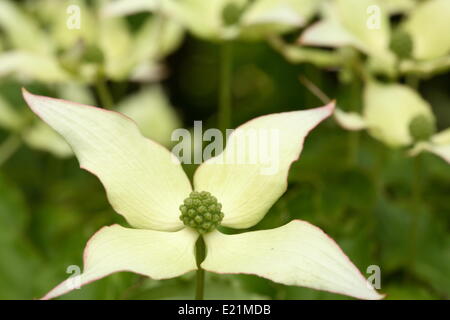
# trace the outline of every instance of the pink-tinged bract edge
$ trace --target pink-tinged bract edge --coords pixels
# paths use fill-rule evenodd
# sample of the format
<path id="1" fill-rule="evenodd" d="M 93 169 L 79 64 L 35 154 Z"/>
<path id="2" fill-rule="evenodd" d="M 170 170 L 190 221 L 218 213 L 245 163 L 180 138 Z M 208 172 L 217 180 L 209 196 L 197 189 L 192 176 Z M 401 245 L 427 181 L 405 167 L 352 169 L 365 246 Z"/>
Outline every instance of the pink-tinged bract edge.
<path id="1" fill-rule="evenodd" d="M 99 233 L 108 228 L 116 226 L 121 226 L 118 224 L 114 224 L 109 226 L 105 226 L 101 228 L 93 234 L 87 242 L 83 254 L 83 265 L 86 266 L 87 257 L 89 253 L 90 244 L 99 234 Z M 106 274 L 105 275 L 91 280 L 80 285 L 81 288 L 92 283 L 116 273 L 128 272 L 140 275 L 149 278 L 147 275 L 126 269 L 122 269 Z M 50 293 L 60 287 L 66 284 L 69 279 L 66 279 L 58 285 L 52 289 L 43 297 L 38 300 L 50 300 L 61 296 L 67 294 L 76 289 L 70 289 L 59 295 L 55 296 L 49 296 Z M 161 278 L 150 278 L 156 280 L 161 280 L 170 279 L 173 277 L 165 277 Z M 196 267 L 195 269 L 189 270 L 177 276 L 178 277 L 193 271 L 197 270 Z M 164 231 L 159 231 L 162 232 Z"/>
<path id="2" fill-rule="evenodd" d="M 33 94 L 24 88 L 22 88 L 22 93 L 25 100 L 27 104 L 30 108 L 39 118 L 42 121 L 51 127 L 43 118 L 30 101 L 29 96 L 38 97 L 39 99 L 62 102 L 63 103 L 69 103 L 83 107 L 87 107 L 104 112 L 110 112 L 114 114 L 118 115 L 132 122 L 136 126 L 140 133 L 143 139 L 147 140 L 148 142 L 156 145 L 166 152 L 170 153 L 171 159 L 176 158 L 170 151 L 161 144 L 151 139 L 146 137 L 141 133 L 139 128 L 134 120 L 126 115 L 117 111 L 101 108 L 95 106 L 87 105 L 81 103 L 69 101 L 62 99 Z M 109 203 L 111 204 L 111 202 L 105 185 L 96 173 L 80 164 L 80 168 L 88 172 L 94 176 L 99 180 L 102 185 Z M 176 228 L 165 230 L 154 230 L 157 231 L 180 231 L 184 226 L 180 221 L 180 225 Z M 116 212 L 120 215 L 131 225 L 125 216 L 118 212 Z M 188 180 L 192 191 L 193 189 L 193 185 L 189 178 Z M 76 155 L 76 153 L 71 145 L 68 143 L 73 153 Z M 177 159 L 179 165 L 181 166 L 181 162 Z M 63 136 L 64 141 L 66 141 Z"/>
<path id="3" fill-rule="evenodd" d="M 329 103 L 321 107 L 313 108 L 309 109 L 289 111 L 285 112 L 268 114 L 259 116 L 252 119 L 242 124 L 235 129 L 239 129 L 242 126 L 246 125 L 261 118 L 268 117 L 277 114 L 286 114 L 300 112 L 315 111 L 324 110 L 326 111 L 321 119 L 317 121 L 316 125 L 312 127 L 306 132 L 305 136 L 300 143 L 300 150 L 297 156 L 293 159 L 289 165 L 287 170 L 288 174 L 286 178 L 285 188 L 281 196 L 286 192 L 288 185 L 289 172 L 293 164 L 300 159 L 301 154 L 303 150 L 304 142 L 306 138 L 310 133 L 313 130 L 321 123 L 326 119 L 332 115 L 334 111 L 336 106 L 336 101 L 332 99 Z M 194 173 L 194 183 L 195 181 L 195 176 L 198 171 L 202 166 L 204 164 L 208 164 L 209 160 L 213 161 L 217 156 L 216 156 L 204 162 L 198 167 Z M 245 229 L 249 227 L 237 228 L 239 227 L 233 227 L 225 226 L 234 229 Z M 254 224 L 255 225 L 258 223 L 264 218 L 265 214 Z M 226 150 L 226 146 L 222 153 L 218 155 L 219 157 Z M 195 191 L 195 184 L 194 189 Z"/>
<path id="4" fill-rule="evenodd" d="M 333 238 L 332 238 L 320 228 L 313 224 L 307 221 L 299 219 L 295 219 L 288 223 L 294 222 L 303 223 L 308 225 L 312 227 L 317 230 L 324 235 L 330 240 L 334 247 L 340 251 L 344 257 L 350 264 L 352 268 L 360 277 L 365 283 L 367 280 L 342 249 Z M 279 283 L 267 277 L 261 276 L 255 273 L 245 272 L 220 272 L 209 270 L 200 265 L 200 267 L 206 271 L 218 274 L 246 274 L 255 276 L 269 280 L 275 283 Z M 340 292 L 335 291 L 331 290 L 319 289 L 308 287 L 306 287 L 311 289 L 321 291 L 328 292 L 345 296 L 348 296 L 359 299 L 368 300 L 355 296 L 348 295 Z M 379 294 L 374 287 L 373 289 L 379 296 L 379 301 L 387 296 L 386 294 Z M 230 234 L 232 235 L 224 234 L 227 236 L 238 236 L 241 234 Z M 265 231 L 266 230 L 257 230 L 255 231 L 248 231 L 251 232 Z M 281 227 L 278 227 L 270 229 L 265 229 L 270 230 L 276 229 Z M 304 286 L 292 285 L 293 286 L 303 287 Z M 280 284 L 291 286 L 287 284 L 282 283 Z M 372 300 L 377 300 L 376 298 Z"/>

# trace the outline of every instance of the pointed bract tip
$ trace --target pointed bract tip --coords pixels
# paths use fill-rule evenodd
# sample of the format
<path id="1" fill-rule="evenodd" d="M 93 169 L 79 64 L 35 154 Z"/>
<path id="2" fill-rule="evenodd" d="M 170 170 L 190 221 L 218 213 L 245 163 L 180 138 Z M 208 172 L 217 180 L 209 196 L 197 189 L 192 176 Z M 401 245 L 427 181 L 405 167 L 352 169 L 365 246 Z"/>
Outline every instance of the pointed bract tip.
<path id="1" fill-rule="evenodd" d="M 21 88 L 22 94 L 24 96 L 28 95 L 31 93 L 24 87 Z"/>
<path id="2" fill-rule="evenodd" d="M 334 112 L 336 108 L 336 100 L 332 100 L 328 103 L 321 108 L 325 109 L 328 113 L 327 117 L 331 116 Z"/>
<path id="3" fill-rule="evenodd" d="M 304 40 L 304 36 L 303 34 L 301 35 L 296 39 L 295 43 L 298 45 L 303 46 L 307 45 Z"/>
<path id="4" fill-rule="evenodd" d="M 24 87 L 22 87 L 21 92 L 22 90 L 22 95 L 24 99 L 31 108 L 29 101 L 30 98 L 34 96 L 35 96 L 35 95 L 31 93 Z"/>
<path id="5" fill-rule="evenodd" d="M 326 106 L 330 108 L 330 110 L 334 111 L 334 110 L 336 106 L 336 100 L 334 99 L 335 100 L 331 100 Z"/>

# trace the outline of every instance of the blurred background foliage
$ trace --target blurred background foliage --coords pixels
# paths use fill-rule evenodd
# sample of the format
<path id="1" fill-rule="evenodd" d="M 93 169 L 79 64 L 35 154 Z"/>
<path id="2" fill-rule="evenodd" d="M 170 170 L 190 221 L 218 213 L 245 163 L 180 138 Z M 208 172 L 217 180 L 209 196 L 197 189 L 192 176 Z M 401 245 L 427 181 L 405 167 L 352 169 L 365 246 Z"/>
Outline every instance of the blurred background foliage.
<path id="1" fill-rule="evenodd" d="M 218 126 L 218 97 L 221 86 L 220 67 L 224 42 L 232 46 L 233 63 L 231 76 L 232 128 L 250 119 L 264 114 L 316 107 L 324 104 L 313 91 L 316 86 L 329 97 L 336 98 L 339 109 L 362 112 L 365 103 L 364 90 L 367 80 L 402 84 L 419 93 L 432 108 L 438 132 L 450 126 L 449 46 L 437 55 L 421 50 L 416 57 L 400 55 L 390 47 L 389 54 L 370 48 L 368 36 L 338 45 L 301 46 L 297 39 L 310 26 L 325 21 L 321 5 L 350 2 L 346 0 L 300 1 L 301 5 L 278 12 L 271 7 L 276 1 L 213 1 L 224 16 L 219 24 L 214 19 L 215 10 L 201 1 L 177 0 L 190 5 L 189 18 L 178 20 L 149 0 L 128 2 L 47 0 L 15 1 L 0 0 L 0 299 L 37 299 L 69 275 L 65 271 L 69 265 L 82 265 L 82 253 L 86 242 L 101 226 L 126 222 L 110 208 L 100 181 L 81 169 L 64 141 L 29 112 L 21 96 L 21 86 L 32 92 L 115 109 L 127 114 L 136 121 L 144 134 L 170 147 L 170 133 L 177 127 L 191 128 L 194 120 L 203 120 L 204 129 Z M 288 191 L 253 230 L 279 227 L 295 218 L 306 220 L 318 226 L 335 239 L 363 273 L 370 264 L 381 266 L 381 291 L 390 299 L 449 299 L 450 292 L 450 164 L 429 152 L 410 157 L 406 146 L 393 148 L 364 131 L 346 131 L 332 118 L 309 134 L 300 160 L 291 167 Z M 64 296 L 69 299 L 192 299 L 194 290 L 194 273 L 172 280 L 156 281 L 126 272 L 110 276 Z M 349 299 L 341 296 L 299 287 L 284 286 L 255 276 L 207 274 L 206 299 Z M 396 29 L 426 3 L 441 1 L 363 0 L 390 9 L 386 17 Z M 81 8 L 81 29 L 69 30 L 65 22 L 74 12 L 66 10 L 74 4 Z M 435 25 L 434 33 L 442 32 L 440 41 L 448 40 L 448 29 L 441 30 Z M 260 9 L 244 14 L 255 2 L 261 2 Z M 228 4 L 233 2 L 241 10 L 237 15 Z M 278 15 L 257 16 L 266 9 Z M 186 164 L 186 170 L 192 175 L 196 166 Z"/>

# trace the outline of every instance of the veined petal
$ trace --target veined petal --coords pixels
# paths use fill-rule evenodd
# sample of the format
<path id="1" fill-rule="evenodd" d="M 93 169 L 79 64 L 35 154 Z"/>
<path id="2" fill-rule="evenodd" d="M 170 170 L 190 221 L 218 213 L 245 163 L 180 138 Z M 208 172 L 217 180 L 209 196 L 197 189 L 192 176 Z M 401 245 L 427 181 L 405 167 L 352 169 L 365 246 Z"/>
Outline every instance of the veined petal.
<path id="1" fill-rule="evenodd" d="M 134 122 L 119 113 L 67 101 L 34 95 L 24 90 L 24 96 L 27 102 L 34 112 L 66 139 L 73 149 L 80 163 L 81 167 L 98 176 L 105 187 L 110 202 L 116 211 L 124 216 L 131 225 L 138 228 L 144 228 L 167 231 L 179 230 L 183 225 L 178 218 L 179 212 L 178 207 L 191 191 L 190 183 L 179 162 L 171 154 L 168 150 L 152 141 L 144 138 L 137 128 Z"/>
<path id="2" fill-rule="evenodd" d="M 334 114 L 335 118 L 339 125 L 348 130 L 356 131 L 359 130 L 366 128 L 366 123 L 363 117 L 357 113 L 353 112 L 345 112 L 337 108 Z"/>
<path id="3" fill-rule="evenodd" d="M 294 220 L 286 225 L 275 229 L 250 232 L 233 235 L 225 235 L 217 231 L 205 235 L 205 239 L 207 250 L 206 258 L 201 265 L 205 270 L 218 273 L 240 273 L 257 275 L 285 285 L 295 285 L 347 295 L 362 299 L 382 299 L 382 295 L 378 294 L 334 241 L 318 228 L 304 221 Z"/>
<path id="4" fill-rule="evenodd" d="M 429 104 L 416 92 L 407 86 L 399 84 L 382 84 L 374 81 L 370 81 L 365 88 L 364 97 L 364 117 L 370 132 L 374 137 L 393 147 L 406 146 L 413 142 L 410 132 L 409 126 L 412 120 L 416 117 L 422 115 L 430 119 L 430 121 L 435 121 Z"/>
<path id="5" fill-rule="evenodd" d="M 291 163 L 298 159 L 302 150 L 304 138 L 317 125 L 331 114 L 334 108 L 334 102 L 324 107 L 314 109 L 273 114 L 254 119 L 237 128 L 229 137 L 227 145 L 223 153 L 208 160 L 199 167 L 194 176 L 194 186 L 196 191 L 208 191 L 214 195 L 223 206 L 224 219 L 221 223 L 225 226 L 235 228 L 248 228 L 259 222 L 274 203 L 286 190 L 288 173 Z"/>
<path id="6" fill-rule="evenodd" d="M 157 280 L 175 277 L 196 269 L 196 263 L 194 250 L 196 240 L 198 236 L 195 232 L 186 228 L 176 232 L 166 232 L 147 230 L 129 229 L 117 225 L 101 228 L 89 241 L 84 252 L 84 269 L 82 274 L 68 279 L 63 282 L 48 293 L 42 299 L 51 299 L 72 291 L 76 287 L 80 287 L 116 272 L 128 271 L 144 275 Z"/>

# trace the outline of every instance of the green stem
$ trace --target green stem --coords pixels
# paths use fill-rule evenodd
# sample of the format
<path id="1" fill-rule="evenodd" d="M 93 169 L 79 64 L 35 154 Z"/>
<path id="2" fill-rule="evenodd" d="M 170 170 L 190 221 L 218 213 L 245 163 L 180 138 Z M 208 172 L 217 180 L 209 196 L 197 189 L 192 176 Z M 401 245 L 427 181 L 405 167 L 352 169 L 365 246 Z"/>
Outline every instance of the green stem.
<path id="1" fill-rule="evenodd" d="M 231 85 L 233 57 L 232 52 L 232 43 L 228 41 L 224 41 L 221 45 L 220 52 L 220 67 L 219 100 L 218 123 L 219 129 L 223 132 L 231 126 Z"/>
<path id="2" fill-rule="evenodd" d="M 349 147 L 348 156 L 348 161 L 349 165 L 354 165 L 358 163 L 359 142 L 360 138 L 360 133 L 357 131 L 351 131 L 347 133 L 349 134 L 348 141 L 348 149 Z"/>
<path id="3" fill-rule="evenodd" d="M 95 83 L 95 87 L 99 98 L 103 108 L 110 109 L 113 107 L 113 99 L 103 75 L 99 75 Z"/>
<path id="4" fill-rule="evenodd" d="M 204 240 L 202 236 L 200 236 L 196 244 L 196 260 L 197 264 L 196 283 L 196 288 L 195 299 L 198 300 L 203 300 L 204 298 L 204 290 L 205 276 L 205 272 L 200 266 L 203 261 L 205 257 L 205 245 Z"/>
<path id="5" fill-rule="evenodd" d="M 21 144 L 21 140 L 19 136 L 13 134 L 7 138 L 0 146 L 0 166 L 2 165 L 17 151 Z"/>
<path id="6" fill-rule="evenodd" d="M 299 81 L 318 99 L 323 103 L 326 104 L 330 103 L 331 101 L 327 94 L 326 94 L 314 83 L 306 77 L 302 75 L 299 76 Z"/>
<path id="7" fill-rule="evenodd" d="M 375 141 L 374 149 L 376 161 L 372 167 L 371 172 L 372 178 L 374 182 L 375 189 L 376 195 L 376 200 L 374 204 L 371 209 L 372 216 L 369 223 L 371 239 L 375 240 L 374 241 L 374 247 L 373 256 L 378 262 L 381 258 L 381 251 L 380 226 L 380 221 L 378 212 L 378 207 L 379 203 L 385 200 L 388 196 L 386 188 L 386 182 L 384 178 L 385 176 L 384 172 L 391 156 L 397 151 L 395 150 L 390 150 L 381 142 Z"/>
<path id="8" fill-rule="evenodd" d="M 348 142 L 348 161 L 349 165 L 353 166 L 358 164 L 358 157 L 360 141 L 360 131 L 349 131 Z M 351 101 L 356 102 L 355 105 L 362 104 L 361 98 L 362 82 L 358 81 L 354 81 L 350 88 L 351 92 Z M 355 106 L 353 106 L 352 111 L 357 112 L 361 112 L 355 108 Z"/>
<path id="9" fill-rule="evenodd" d="M 422 188 L 421 190 L 422 177 L 421 173 L 422 167 L 420 154 L 414 158 L 414 171 L 412 185 L 412 201 L 414 205 L 413 216 L 412 216 L 410 232 L 410 251 L 409 268 L 412 273 L 414 269 L 416 257 L 417 245 L 417 238 L 419 219 L 421 209 L 421 198 Z"/>
<path id="10" fill-rule="evenodd" d="M 410 276 L 414 271 L 417 252 L 417 240 L 419 220 L 420 216 L 422 200 L 422 186 L 423 182 L 422 177 L 422 158 L 420 154 L 413 158 L 413 170 L 414 170 L 413 174 L 412 189 L 412 201 L 414 205 L 413 215 L 411 220 L 410 237 L 410 246 L 409 270 Z M 406 75 L 406 81 L 409 86 L 415 90 L 418 90 L 420 83 L 420 78 L 415 75 Z"/>

